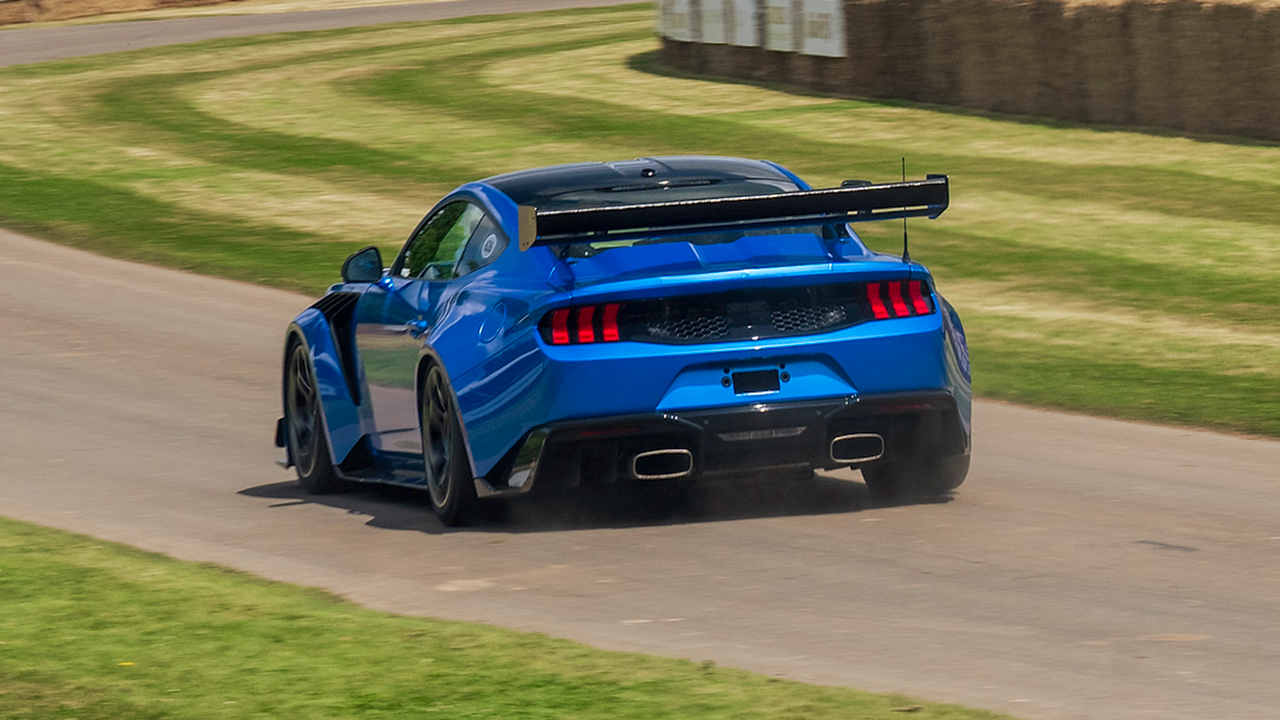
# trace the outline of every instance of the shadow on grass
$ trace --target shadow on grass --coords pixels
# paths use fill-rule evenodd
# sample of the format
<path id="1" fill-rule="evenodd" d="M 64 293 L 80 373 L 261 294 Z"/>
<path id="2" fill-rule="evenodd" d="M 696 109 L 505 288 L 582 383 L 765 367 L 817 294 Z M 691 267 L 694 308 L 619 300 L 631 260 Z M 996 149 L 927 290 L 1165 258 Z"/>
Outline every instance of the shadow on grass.
<path id="1" fill-rule="evenodd" d="M 357 485 L 341 494 L 309 495 L 294 481 L 274 483 L 241 490 L 240 495 L 279 500 L 268 507 L 283 508 L 305 504 L 318 504 L 369 517 L 367 526 L 439 534 L 458 532 L 520 533 L 673 525 L 775 517 L 849 513 L 882 507 L 951 502 L 951 496 L 888 501 L 874 497 L 849 470 L 817 475 L 810 479 L 758 481 L 683 488 L 662 487 L 585 489 L 538 494 L 501 503 L 483 503 L 471 525 L 460 528 L 445 527 L 436 519 L 425 491 L 382 485 Z"/>

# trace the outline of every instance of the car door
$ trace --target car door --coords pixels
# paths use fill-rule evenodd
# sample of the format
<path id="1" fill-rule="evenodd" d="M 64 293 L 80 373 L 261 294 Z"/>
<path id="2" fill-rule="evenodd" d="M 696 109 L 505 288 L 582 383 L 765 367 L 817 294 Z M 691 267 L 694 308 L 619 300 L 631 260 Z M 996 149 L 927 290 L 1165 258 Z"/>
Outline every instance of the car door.
<path id="1" fill-rule="evenodd" d="M 468 201 L 456 201 L 440 207 L 420 224 L 383 280 L 370 286 L 359 300 L 356 312 L 356 334 L 373 431 L 369 434 L 372 449 L 381 454 L 420 456 L 422 452 L 418 421 L 415 374 L 421 352 L 448 301 L 448 286 L 466 242 L 484 218 L 484 211 Z"/>

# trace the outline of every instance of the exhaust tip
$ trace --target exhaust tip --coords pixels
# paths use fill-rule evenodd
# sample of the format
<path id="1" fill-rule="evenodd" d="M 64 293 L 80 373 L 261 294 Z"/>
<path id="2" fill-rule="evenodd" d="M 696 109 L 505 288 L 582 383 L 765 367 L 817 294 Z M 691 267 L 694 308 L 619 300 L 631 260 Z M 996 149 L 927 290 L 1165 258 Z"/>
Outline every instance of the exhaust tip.
<path id="1" fill-rule="evenodd" d="M 638 480 L 660 480 L 677 479 L 691 475 L 693 470 L 693 455 L 690 450 L 681 448 L 673 448 L 649 451 L 637 454 L 632 459 L 631 467 L 632 473 Z"/>
<path id="2" fill-rule="evenodd" d="M 884 456 L 885 446 L 883 437 L 876 433 L 859 433 L 839 436 L 833 439 L 830 446 L 830 457 L 835 462 L 847 464 L 864 463 L 879 459 Z"/>

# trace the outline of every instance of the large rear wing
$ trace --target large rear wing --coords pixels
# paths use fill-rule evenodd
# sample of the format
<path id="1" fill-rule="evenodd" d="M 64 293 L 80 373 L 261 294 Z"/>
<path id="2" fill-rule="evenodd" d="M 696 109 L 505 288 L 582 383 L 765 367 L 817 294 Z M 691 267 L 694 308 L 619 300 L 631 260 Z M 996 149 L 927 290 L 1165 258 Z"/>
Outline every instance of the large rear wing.
<path id="1" fill-rule="evenodd" d="M 944 175 L 928 175 L 925 180 L 878 184 L 864 184 L 837 188 L 748 196 L 715 198 L 580 209 L 543 210 L 530 206 L 519 206 L 519 244 L 522 251 L 541 246 L 647 238 L 656 236 L 811 225 L 838 222 L 861 222 L 923 216 L 936 219 L 949 205 L 948 177 Z"/>

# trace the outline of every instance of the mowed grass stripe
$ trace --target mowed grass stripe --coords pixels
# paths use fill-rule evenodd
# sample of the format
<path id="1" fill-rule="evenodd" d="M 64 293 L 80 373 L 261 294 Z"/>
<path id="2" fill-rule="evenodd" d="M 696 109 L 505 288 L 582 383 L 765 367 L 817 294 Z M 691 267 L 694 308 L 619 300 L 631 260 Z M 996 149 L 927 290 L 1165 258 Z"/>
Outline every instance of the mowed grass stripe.
<path id="1" fill-rule="evenodd" d="M 278 226 L 244 222 L 222 214 L 195 211 L 172 203 L 161 202 L 109 185 L 57 175 L 44 175 L 0 164 L 0 219 L 6 227 L 35 234 L 74 247 L 128 259 L 301 291 L 312 291 L 317 285 L 330 283 L 334 264 L 340 263 L 346 252 L 343 245 L 325 242 L 315 236 Z"/>
<path id="2" fill-rule="evenodd" d="M 323 592 L 266 581 L 222 568 L 181 562 L 110 543 L 0 518 L 0 716 L 8 718 L 159 719 L 269 717 L 280 719 L 470 717 L 509 718 L 716 718 L 888 720 L 911 708 L 912 717 L 955 720 L 997 720 L 998 714 L 896 696 L 805 685 L 695 662 L 596 650 L 573 642 L 477 625 L 394 616 L 370 611 Z"/>
<path id="3" fill-rule="evenodd" d="M 930 265 L 944 288 L 950 274 L 966 279 L 1006 280 L 1030 291 L 1045 291 L 1095 301 L 1103 301 L 1118 309 L 1128 308 L 1175 313 L 1203 322 L 1214 321 L 1275 330 L 1274 312 L 1280 301 L 1280 289 L 1272 278 L 1224 273 L 1211 265 L 1175 265 L 1132 258 L 1097 247 L 1059 247 L 1052 244 L 1037 245 L 1022 238 L 980 233 L 980 228 L 954 229 L 942 222 L 912 232 L 912 256 Z M 886 226 L 865 239 L 874 247 L 883 252 L 901 252 L 901 226 L 894 232 Z M 1188 288 L 1186 295 L 1171 294 L 1170 288 Z"/>
<path id="4" fill-rule="evenodd" d="M 947 172 L 953 179 L 953 208 L 938 221 L 912 223 L 913 255 L 936 270 L 940 285 L 966 316 L 974 345 L 978 394 L 1113 414 L 1275 434 L 1280 402 L 1261 379 L 1274 376 L 1264 363 L 1280 330 L 1273 308 L 1280 302 L 1280 149 L 1071 127 L 1051 127 L 893 104 L 858 102 L 656 73 L 651 7 L 488 18 L 218 42 L 0 72 L 0 123 L 17 131 L 0 136 L 0 163 L 44 179 L 75 178 L 151 202 L 138 218 L 153 230 L 150 247 L 212 242 L 166 217 L 220 217 L 226 228 L 247 228 L 231 246 L 263 257 L 259 281 L 315 290 L 334 277 L 340 257 L 368 241 L 393 250 L 420 214 L 449 186 L 490 174 L 542 164 L 672 153 L 730 154 L 777 159 L 822 186 L 850 177 L 893 179 L 905 155 L 910 173 Z M 1162 400 L 1159 386 L 1135 386 L 1119 364 L 1156 370 L 1181 397 Z M 245 279 L 254 262 L 214 256 L 199 261 L 201 270 Z M 879 249 L 897 251 L 901 228 L 863 226 L 864 235 Z M 0 214 L 39 232 L 40 208 L 15 209 L 0 197 Z M 270 277 L 284 265 L 280 250 L 310 267 Z M 176 251 L 157 254 L 155 261 L 190 266 L 193 260 Z M 107 232 L 101 251 L 123 253 L 121 233 Z M 65 211 L 50 211 L 47 226 L 66 234 Z M 1189 353 L 1188 338 L 1198 338 L 1214 347 Z"/>

